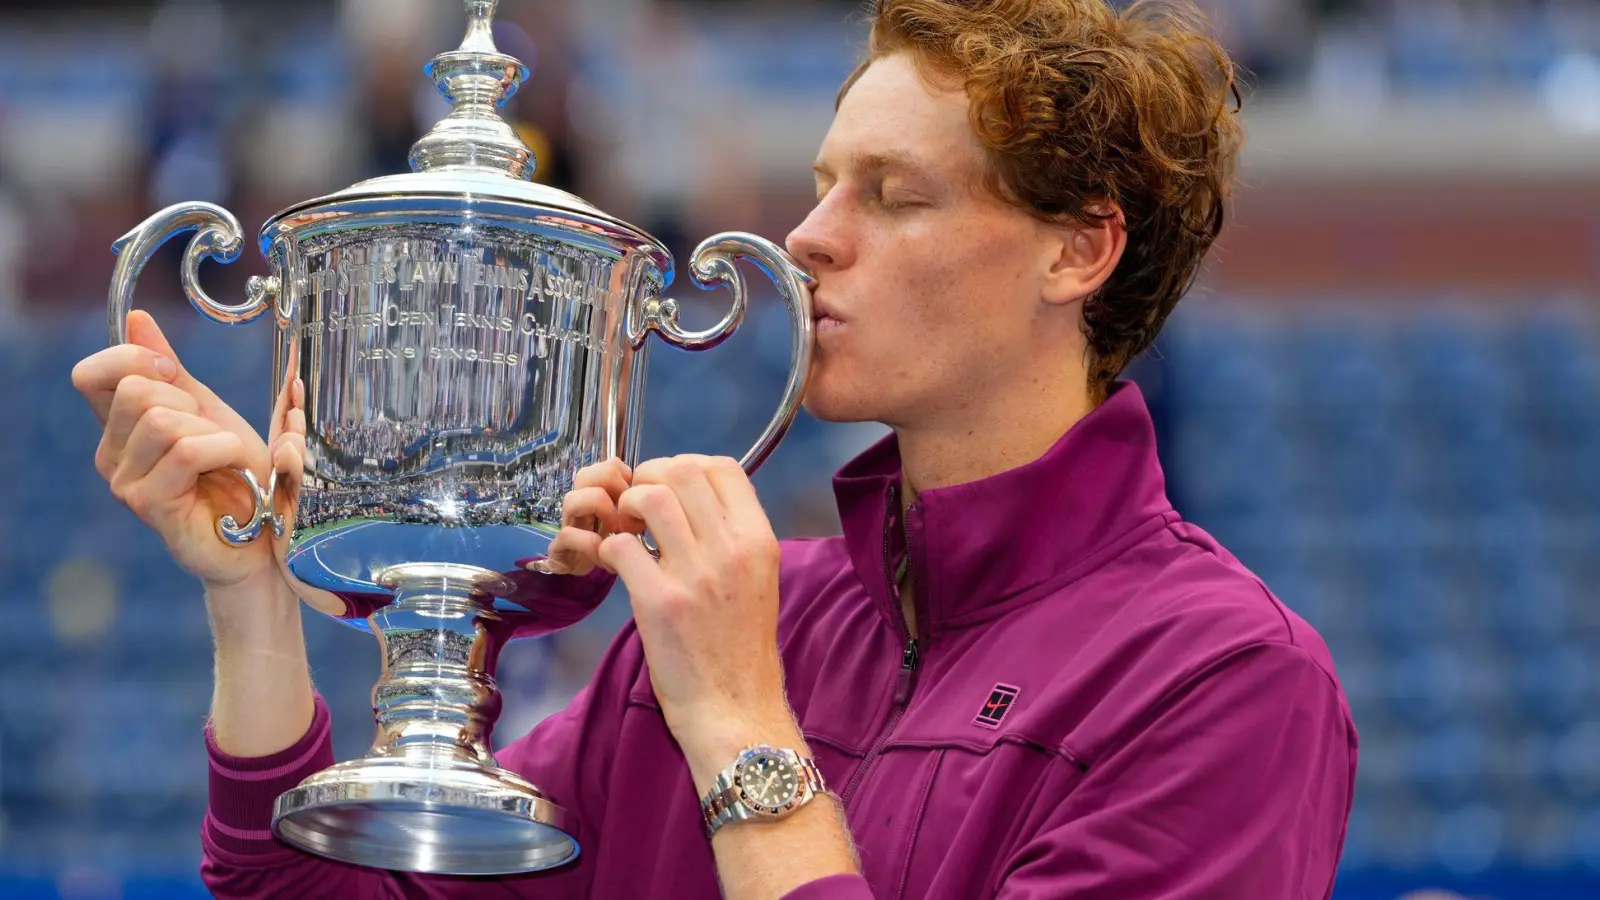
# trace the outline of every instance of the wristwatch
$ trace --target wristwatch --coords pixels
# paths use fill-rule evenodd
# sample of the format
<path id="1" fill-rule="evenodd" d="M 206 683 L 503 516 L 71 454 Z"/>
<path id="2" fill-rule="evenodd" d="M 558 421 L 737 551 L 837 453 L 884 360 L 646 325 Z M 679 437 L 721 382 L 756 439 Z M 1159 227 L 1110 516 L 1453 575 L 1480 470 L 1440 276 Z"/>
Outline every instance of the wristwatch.
<path id="1" fill-rule="evenodd" d="M 715 780 L 711 788 L 702 800 L 702 816 L 708 839 L 727 823 L 744 820 L 776 821 L 784 818 L 828 789 L 814 761 L 792 750 L 762 745 L 746 748 Z"/>

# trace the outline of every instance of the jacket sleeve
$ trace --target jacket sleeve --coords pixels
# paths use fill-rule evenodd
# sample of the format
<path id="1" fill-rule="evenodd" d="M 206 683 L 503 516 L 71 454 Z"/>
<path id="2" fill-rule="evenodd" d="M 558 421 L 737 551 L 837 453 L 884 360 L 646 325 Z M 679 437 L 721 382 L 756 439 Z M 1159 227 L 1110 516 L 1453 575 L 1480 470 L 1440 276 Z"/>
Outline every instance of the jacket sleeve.
<path id="1" fill-rule="evenodd" d="M 1322 900 L 1330 896 L 1353 793 L 1357 747 L 1355 732 L 1337 683 L 1303 651 L 1289 644 L 1263 643 L 1239 651 L 1174 690 L 1136 733 L 1087 769 L 1077 785 L 1059 805 L 1042 804 L 1041 822 L 1004 866 L 998 900 L 1040 900 L 1070 896 L 1076 900 L 1235 900 L 1248 897 Z"/>
<path id="2" fill-rule="evenodd" d="M 606 781 L 617 742 L 629 688 L 643 667 L 643 652 L 631 622 L 613 640 L 590 683 L 565 710 L 546 719 L 525 736 L 496 753 L 497 763 L 524 776 L 577 817 L 580 855 L 576 862 L 551 871 L 490 879 L 498 888 L 483 883 L 485 879 L 404 874 L 348 865 L 306 854 L 277 841 L 270 832 L 271 809 L 276 796 L 334 762 L 327 707 L 319 695 L 311 729 L 293 746 L 269 757 L 242 759 L 222 753 L 206 731 L 210 765 L 210 800 L 202 832 L 202 879 L 220 900 L 263 900 L 286 897 L 339 900 L 375 900 L 472 897 L 485 890 L 498 897 L 523 896 L 540 900 L 576 900 L 587 895 L 595 864 L 593 839 L 598 835 Z"/>

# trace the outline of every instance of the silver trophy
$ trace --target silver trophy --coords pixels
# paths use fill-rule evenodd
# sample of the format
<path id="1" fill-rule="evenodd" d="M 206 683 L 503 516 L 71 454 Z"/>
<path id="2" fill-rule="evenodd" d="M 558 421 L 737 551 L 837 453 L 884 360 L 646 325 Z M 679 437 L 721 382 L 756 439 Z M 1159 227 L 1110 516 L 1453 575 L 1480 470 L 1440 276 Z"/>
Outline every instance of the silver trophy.
<path id="1" fill-rule="evenodd" d="M 776 245 L 754 235 L 727 233 L 707 239 L 692 255 L 690 270 L 697 287 L 728 287 L 733 307 L 719 323 L 700 332 L 679 325 L 677 303 L 665 296 L 674 261 L 659 240 L 572 195 L 532 183 L 533 155 L 497 112 L 528 73 L 518 60 L 497 51 L 490 31 L 496 0 L 465 0 L 470 25 L 459 49 L 435 57 L 424 69 L 454 108 L 410 151 L 411 173 L 373 179 L 284 210 L 265 222 L 258 239 L 272 275 L 250 280 L 243 304 L 218 304 L 198 284 L 200 261 L 233 262 L 244 242 L 237 219 L 219 206 L 196 202 L 164 208 L 119 240 L 109 299 L 110 340 L 122 343 L 135 280 L 155 250 L 174 235 L 196 230 L 182 259 L 182 287 L 197 310 L 220 323 L 243 323 L 271 313 L 277 324 L 273 370 L 274 420 L 306 441 L 303 473 L 264 485 L 242 471 L 256 502 L 248 520 L 221 519 L 219 539 L 242 546 L 269 530 L 289 579 L 306 601 L 378 636 L 384 663 L 372 696 L 378 733 L 369 754 L 318 773 L 277 799 L 273 824 L 277 836 L 310 852 L 356 864 L 427 873 L 504 874 L 556 867 L 577 857 L 581 823 L 529 781 L 497 766 L 488 746 L 501 701 L 494 677 L 497 653 L 506 640 L 550 633 L 580 621 L 604 599 L 609 579 L 550 574 L 542 557 L 560 527 L 563 499 L 580 467 L 612 457 L 635 461 L 650 333 L 688 351 L 712 348 L 734 332 L 746 310 L 747 289 L 736 263 L 750 262 L 774 282 L 793 319 L 792 365 L 779 409 L 741 463 L 752 472 L 782 439 L 798 409 L 810 364 L 813 332 L 808 275 Z"/>

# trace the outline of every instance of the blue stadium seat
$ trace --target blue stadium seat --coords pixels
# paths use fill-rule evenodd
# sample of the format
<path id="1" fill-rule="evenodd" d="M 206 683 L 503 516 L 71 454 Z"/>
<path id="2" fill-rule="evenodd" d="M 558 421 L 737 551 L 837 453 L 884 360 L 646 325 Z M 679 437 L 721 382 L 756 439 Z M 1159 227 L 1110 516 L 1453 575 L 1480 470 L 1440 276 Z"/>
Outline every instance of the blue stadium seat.
<path id="1" fill-rule="evenodd" d="M 1594 693 L 1591 685 L 1595 675 L 1593 662 L 1583 650 L 1571 642 L 1552 640 L 1531 648 L 1521 658 L 1514 672 L 1513 689 L 1520 710 L 1524 715 L 1548 728 L 1575 721 L 1593 707 Z"/>
<path id="2" fill-rule="evenodd" d="M 1544 565 L 1530 561 L 1491 575 L 1490 580 L 1483 586 L 1492 625 L 1498 638 L 1509 646 L 1538 654 L 1570 627 L 1566 588 L 1559 576 Z"/>
<path id="3" fill-rule="evenodd" d="M 1435 642 L 1415 645 L 1396 654 L 1387 674 L 1388 703 L 1390 715 L 1424 725 L 1440 722 L 1461 713 L 1466 705 L 1467 671 L 1471 663 L 1447 643 Z"/>
<path id="4" fill-rule="evenodd" d="M 1570 830 L 1570 857 L 1574 862 L 1591 870 L 1600 869 L 1600 803 L 1592 802 L 1585 805 Z"/>
<path id="5" fill-rule="evenodd" d="M 1484 786 L 1488 765 L 1486 739 L 1480 727 L 1468 718 L 1439 724 L 1422 732 L 1410 748 L 1411 779 L 1428 799 L 1441 804 L 1456 804 L 1475 798 Z"/>
<path id="6" fill-rule="evenodd" d="M 1371 612 L 1370 622 L 1379 639 L 1394 649 L 1402 649 L 1424 640 L 1447 624 L 1448 608 L 1452 597 L 1441 583 L 1437 574 L 1408 558 L 1380 564 L 1368 573 L 1369 590 L 1364 598 Z"/>
<path id="7" fill-rule="evenodd" d="M 1490 868 L 1503 856 L 1506 837 L 1505 815 L 1493 805 L 1481 801 L 1465 803 L 1443 810 L 1435 822 L 1431 837 L 1435 860 L 1442 869 L 1457 875 L 1474 875 Z"/>

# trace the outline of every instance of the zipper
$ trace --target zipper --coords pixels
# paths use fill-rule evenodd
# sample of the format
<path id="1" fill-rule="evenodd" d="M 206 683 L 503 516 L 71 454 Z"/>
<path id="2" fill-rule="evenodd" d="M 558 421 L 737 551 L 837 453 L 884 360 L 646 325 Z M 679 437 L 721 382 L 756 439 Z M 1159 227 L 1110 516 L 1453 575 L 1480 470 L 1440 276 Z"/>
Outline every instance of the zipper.
<path id="1" fill-rule="evenodd" d="M 864 779 L 865 774 L 881 753 L 894 729 L 902 717 L 910 699 L 921 660 L 917 639 L 907 628 L 902 610 L 896 601 L 893 618 L 898 624 L 905 645 L 901 653 L 901 665 L 897 675 L 895 692 L 890 714 L 873 744 L 848 783 L 841 797 L 841 804 L 847 804 Z M 897 601 L 900 597 L 899 582 L 892 561 L 890 534 L 895 508 L 899 501 L 899 485 L 890 485 L 883 532 L 883 554 L 884 572 L 890 597 Z M 911 539 L 908 508 L 906 515 L 902 516 L 905 542 L 905 557 L 908 570 L 912 565 Z"/>

